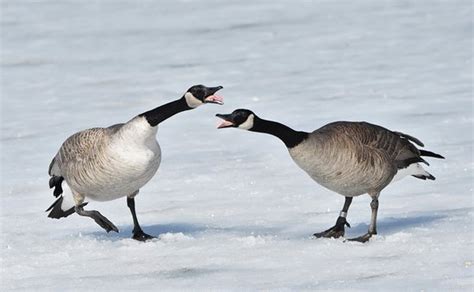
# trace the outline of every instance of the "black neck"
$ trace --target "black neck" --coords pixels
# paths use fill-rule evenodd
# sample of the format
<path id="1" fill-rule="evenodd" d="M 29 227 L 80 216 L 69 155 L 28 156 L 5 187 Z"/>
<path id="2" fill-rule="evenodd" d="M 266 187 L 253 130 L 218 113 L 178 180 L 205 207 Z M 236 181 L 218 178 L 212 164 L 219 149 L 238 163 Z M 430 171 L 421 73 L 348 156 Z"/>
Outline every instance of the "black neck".
<path id="1" fill-rule="evenodd" d="M 148 122 L 152 127 L 156 126 L 163 121 L 176 114 L 183 111 L 193 109 L 188 106 L 186 101 L 184 97 L 179 99 L 163 105 L 149 111 L 143 113 L 138 116 L 144 116 Z"/>
<path id="2" fill-rule="evenodd" d="M 296 131 L 287 126 L 277 122 L 265 120 L 255 117 L 254 120 L 254 124 L 250 131 L 265 133 L 273 135 L 277 137 L 284 142 L 287 148 L 292 148 L 300 143 L 308 137 L 308 132 Z"/>

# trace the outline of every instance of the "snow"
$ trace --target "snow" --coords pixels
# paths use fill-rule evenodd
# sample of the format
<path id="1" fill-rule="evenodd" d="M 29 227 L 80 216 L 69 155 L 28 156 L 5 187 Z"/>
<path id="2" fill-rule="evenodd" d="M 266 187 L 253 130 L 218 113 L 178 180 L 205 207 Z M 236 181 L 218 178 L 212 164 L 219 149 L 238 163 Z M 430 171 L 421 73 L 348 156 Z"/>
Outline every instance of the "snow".
<path id="1" fill-rule="evenodd" d="M 472 1 L 278 1 L 79 1 L 5 0 L 1 2 L 1 212 L 1 291 L 34 290 L 264 290 L 474 290 L 473 186 Z M 216 130 L 215 113 L 228 113 L 237 108 L 249 108 L 262 118 L 278 120 L 296 129 L 310 131 L 335 120 L 364 120 L 410 134 L 424 141 L 426 149 L 445 155 L 447 160 L 429 159 L 428 171 L 438 178 L 435 182 L 406 178 L 386 188 L 381 194 L 377 236 L 365 244 L 329 239 L 311 240 L 310 235 L 334 225 L 344 198 L 317 185 L 292 162 L 282 143 L 271 136 L 230 129 Z M 145 244 L 129 239 L 133 225 L 125 199 L 108 202 L 90 202 L 87 208 L 98 210 L 119 227 L 119 234 L 107 234 L 91 220 L 74 215 L 58 221 L 47 218 L 43 211 L 55 200 L 48 188 L 47 166 L 63 141 L 75 131 L 123 122 L 137 114 L 181 96 L 188 87 L 197 83 L 224 87 L 225 106 L 207 105 L 172 118 L 161 125 L 157 135 L 164 154 L 159 172 L 136 198 L 138 217 L 145 231 L 159 238 Z M 349 211 L 348 238 L 366 233 L 370 217 L 369 196 L 356 197 Z"/>

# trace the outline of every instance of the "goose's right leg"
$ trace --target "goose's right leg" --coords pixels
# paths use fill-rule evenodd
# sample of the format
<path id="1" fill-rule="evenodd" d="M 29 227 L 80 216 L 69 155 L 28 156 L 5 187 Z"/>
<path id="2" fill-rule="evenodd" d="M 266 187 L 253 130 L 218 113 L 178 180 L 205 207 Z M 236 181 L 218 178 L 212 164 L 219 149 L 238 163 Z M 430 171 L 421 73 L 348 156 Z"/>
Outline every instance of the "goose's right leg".
<path id="1" fill-rule="evenodd" d="M 117 227 L 115 225 L 99 212 L 95 210 L 88 211 L 83 208 L 88 203 L 84 203 L 84 196 L 79 194 L 78 193 L 73 191 L 73 196 L 76 204 L 74 208 L 75 211 L 78 215 L 92 218 L 96 223 L 108 232 L 112 231 L 119 232 Z"/>
<path id="2" fill-rule="evenodd" d="M 135 204 L 134 198 L 138 193 L 138 191 L 133 194 L 127 197 L 127 205 L 131 211 L 134 224 L 134 228 L 132 232 L 132 238 L 139 241 L 146 241 L 152 239 L 156 238 L 155 237 L 145 233 L 140 226 L 136 215 Z"/>
<path id="3" fill-rule="evenodd" d="M 345 202 L 343 207 L 337 220 L 335 225 L 332 227 L 322 232 L 317 233 L 313 234 L 314 237 L 319 238 L 323 237 L 328 238 L 338 238 L 345 235 L 345 226 L 351 227 L 350 226 L 350 225 L 346 220 L 347 213 L 350 205 L 352 201 L 352 197 L 345 197 Z"/>

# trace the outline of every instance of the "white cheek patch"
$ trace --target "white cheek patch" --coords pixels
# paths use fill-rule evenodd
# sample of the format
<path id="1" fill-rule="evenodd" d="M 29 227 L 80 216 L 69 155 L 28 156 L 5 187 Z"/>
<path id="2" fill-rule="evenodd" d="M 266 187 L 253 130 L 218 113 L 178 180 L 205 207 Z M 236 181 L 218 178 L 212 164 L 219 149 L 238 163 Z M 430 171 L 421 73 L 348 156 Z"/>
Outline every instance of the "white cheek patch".
<path id="1" fill-rule="evenodd" d="M 195 108 L 203 104 L 203 102 L 198 99 L 192 94 L 190 92 L 186 92 L 185 97 L 186 101 L 188 106 L 192 108 Z"/>
<path id="2" fill-rule="evenodd" d="M 246 130 L 248 130 L 252 128 L 254 124 L 254 115 L 252 114 L 250 114 L 245 122 L 239 125 L 238 128 Z"/>

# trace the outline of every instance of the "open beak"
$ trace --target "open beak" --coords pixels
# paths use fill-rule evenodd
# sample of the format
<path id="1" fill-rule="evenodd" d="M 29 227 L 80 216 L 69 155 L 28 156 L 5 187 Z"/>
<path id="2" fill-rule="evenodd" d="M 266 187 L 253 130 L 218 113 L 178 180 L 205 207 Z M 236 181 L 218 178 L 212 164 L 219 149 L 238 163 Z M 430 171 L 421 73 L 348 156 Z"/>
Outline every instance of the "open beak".
<path id="1" fill-rule="evenodd" d="M 219 123 L 218 127 L 218 129 L 232 127 L 234 126 L 234 123 L 232 121 L 232 116 L 229 114 L 217 114 L 215 115 L 223 120 L 220 125 Z"/>
<path id="2" fill-rule="evenodd" d="M 220 96 L 215 94 L 217 91 L 223 88 L 222 86 L 218 86 L 216 87 L 208 87 L 207 90 L 208 94 L 209 94 L 204 100 L 205 103 L 213 103 L 221 105 L 224 104 L 223 99 L 224 98 Z"/>

